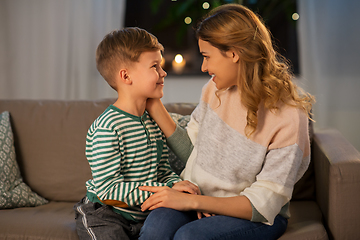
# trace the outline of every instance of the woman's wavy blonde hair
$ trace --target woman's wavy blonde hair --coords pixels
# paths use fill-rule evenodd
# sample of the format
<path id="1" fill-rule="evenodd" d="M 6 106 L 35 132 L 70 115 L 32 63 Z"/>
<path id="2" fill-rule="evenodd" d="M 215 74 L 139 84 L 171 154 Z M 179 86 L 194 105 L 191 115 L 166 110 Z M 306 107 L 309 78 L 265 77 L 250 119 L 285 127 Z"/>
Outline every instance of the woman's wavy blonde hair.
<path id="1" fill-rule="evenodd" d="M 237 84 L 239 90 L 241 94 L 241 101 L 248 110 L 247 115 L 247 124 L 245 128 L 245 132 L 247 137 L 254 133 L 258 124 L 257 114 L 260 102 L 264 103 L 265 108 L 276 111 L 280 102 L 299 108 L 305 111 L 310 119 L 312 104 L 315 100 L 310 94 L 306 93 L 292 82 L 293 77 L 289 70 L 289 66 L 284 58 L 274 50 L 271 34 L 262 21 L 256 14 L 244 6 L 237 4 L 225 4 L 211 11 L 200 23 L 196 31 L 197 38 L 206 41 L 224 53 L 230 50 L 236 51 L 240 55 L 239 66 L 239 74 Z"/>

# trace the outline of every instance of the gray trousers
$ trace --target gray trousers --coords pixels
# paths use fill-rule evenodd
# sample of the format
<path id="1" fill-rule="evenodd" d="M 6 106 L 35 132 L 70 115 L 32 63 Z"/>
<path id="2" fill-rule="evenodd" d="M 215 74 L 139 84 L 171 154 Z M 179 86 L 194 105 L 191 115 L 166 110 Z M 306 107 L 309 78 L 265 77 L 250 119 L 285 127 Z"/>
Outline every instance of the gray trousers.
<path id="1" fill-rule="evenodd" d="M 121 216 L 121 215 L 114 212 L 113 211 L 110 206 L 90 202 L 86 196 L 81 201 L 74 206 L 76 223 L 76 229 L 80 240 L 111 240 L 117 239 L 126 240 L 130 240 L 137 239 L 141 228 L 143 224 L 141 221 L 141 223 L 130 221 Z"/>

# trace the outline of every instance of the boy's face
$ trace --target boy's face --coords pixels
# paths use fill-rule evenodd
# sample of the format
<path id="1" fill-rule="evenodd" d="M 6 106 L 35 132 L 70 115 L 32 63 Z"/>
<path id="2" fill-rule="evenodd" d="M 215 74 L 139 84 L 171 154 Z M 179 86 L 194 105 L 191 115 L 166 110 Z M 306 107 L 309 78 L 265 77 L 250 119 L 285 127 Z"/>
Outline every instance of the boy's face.
<path id="1" fill-rule="evenodd" d="M 164 78 L 168 74 L 162 69 L 160 65 L 162 58 L 161 52 L 160 51 L 143 52 L 140 56 L 138 62 L 132 63 L 128 70 L 130 78 L 132 81 L 135 97 L 147 99 L 150 98 L 161 98 L 163 95 Z"/>

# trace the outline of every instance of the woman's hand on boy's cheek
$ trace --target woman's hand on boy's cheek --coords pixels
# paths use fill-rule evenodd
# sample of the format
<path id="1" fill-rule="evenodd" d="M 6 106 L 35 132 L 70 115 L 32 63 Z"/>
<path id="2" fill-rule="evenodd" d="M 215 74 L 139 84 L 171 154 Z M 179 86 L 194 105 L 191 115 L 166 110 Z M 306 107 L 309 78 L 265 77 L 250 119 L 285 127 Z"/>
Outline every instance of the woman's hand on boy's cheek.
<path id="1" fill-rule="evenodd" d="M 199 187 L 187 180 L 183 180 L 185 181 L 178 182 L 173 185 L 172 189 L 174 189 L 181 192 L 188 192 L 186 193 L 201 195 L 201 191 L 200 191 Z"/>
<path id="2" fill-rule="evenodd" d="M 154 98 L 156 99 L 152 98 L 148 98 L 150 99 L 147 99 L 146 104 L 146 110 L 151 113 L 153 109 L 157 107 L 162 105 L 162 103 L 160 99 Z"/>

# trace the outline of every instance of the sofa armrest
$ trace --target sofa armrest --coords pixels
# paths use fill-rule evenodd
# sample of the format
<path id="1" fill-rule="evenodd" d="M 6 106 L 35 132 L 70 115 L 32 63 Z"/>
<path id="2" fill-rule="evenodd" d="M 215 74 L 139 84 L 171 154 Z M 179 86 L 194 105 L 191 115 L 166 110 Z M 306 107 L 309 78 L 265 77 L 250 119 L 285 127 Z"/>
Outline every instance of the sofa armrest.
<path id="1" fill-rule="evenodd" d="M 312 146 L 312 158 L 314 162 L 316 189 L 316 199 L 324 216 L 327 229 L 331 239 L 360 239 L 360 209 L 359 205 L 360 199 L 360 153 L 343 137 L 341 133 L 333 129 L 315 130 Z"/>

